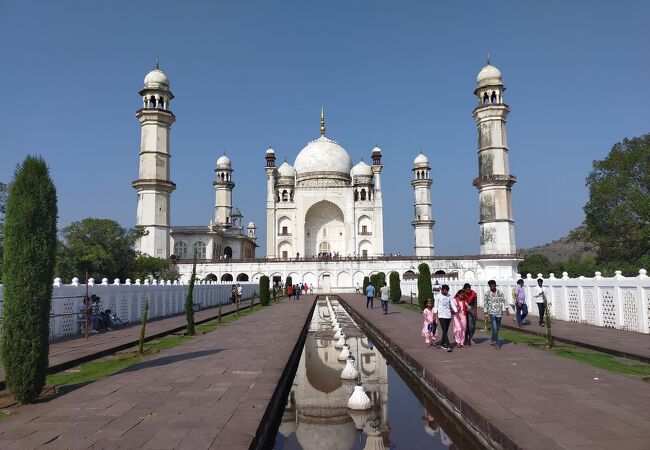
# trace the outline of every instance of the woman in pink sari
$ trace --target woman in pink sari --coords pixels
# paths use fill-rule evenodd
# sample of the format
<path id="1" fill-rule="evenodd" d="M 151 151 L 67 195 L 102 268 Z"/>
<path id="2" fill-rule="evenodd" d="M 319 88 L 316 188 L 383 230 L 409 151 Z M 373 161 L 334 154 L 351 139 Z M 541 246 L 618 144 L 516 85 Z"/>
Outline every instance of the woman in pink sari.
<path id="1" fill-rule="evenodd" d="M 423 325 L 422 334 L 425 338 L 425 342 L 428 347 L 432 346 L 434 341 L 434 335 L 436 331 L 436 327 L 435 314 L 433 311 L 433 303 L 431 299 L 427 300 L 425 309 L 423 311 L 423 317 L 424 321 Z"/>
<path id="2" fill-rule="evenodd" d="M 455 340 L 458 348 L 463 348 L 464 344 L 466 327 L 467 327 L 467 305 L 466 298 L 467 296 L 464 290 L 459 290 L 453 300 L 456 306 L 455 311 L 452 315 L 453 331 Z"/>

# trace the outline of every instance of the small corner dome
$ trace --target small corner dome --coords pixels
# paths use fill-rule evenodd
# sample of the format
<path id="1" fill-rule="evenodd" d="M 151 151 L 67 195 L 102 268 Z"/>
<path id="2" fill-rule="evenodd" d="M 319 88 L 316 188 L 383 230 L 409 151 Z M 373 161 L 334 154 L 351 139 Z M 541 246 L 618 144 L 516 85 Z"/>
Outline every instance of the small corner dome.
<path id="1" fill-rule="evenodd" d="M 358 164 L 353 167 L 350 173 L 351 176 L 368 176 L 372 177 L 373 175 L 372 169 L 368 164 L 361 160 Z"/>
<path id="2" fill-rule="evenodd" d="M 280 165 L 278 169 L 278 173 L 280 177 L 295 177 L 296 173 L 296 171 L 294 167 L 289 164 L 285 161 Z"/>
<path id="3" fill-rule="evenodd" d="M 422 153 L 419 153 L 414 160 L 414 165 L 428 164 L 429 162 L 427 156 Z"/>
<path id="4" fill-rule="evenodd" d="M 502 76 L 500 70 L 496 67 L 490 64 L 483 67 L 477 76 L 477 83 L 481 84 L 480 83 L 489 79 L 497 79 L 500 81 Z"/>
<path id="5" fill-rule="evenodd" d="M 231 161 L 225 154 L 223 155 L 217 159 L 217 167 L 231 167 Z"/>
<path id="6" fill-rule="evenodd" d="M 274 155 L 275 153 L 274 149 L 271 147 L 269 147 L 266 151 L 266 155 Z"/>
<path id="7" fill-rule="evenodd" d="M 381 148 L 379 146 L 375 146 L 372 151 L 372 154 L 377 154 L 377 153 L 381 154 Z"/>
<path id="8" fill-rule="evenodd" d="M 251 221 L 251 222 L 248 223 L 247 228 L 256 228 L 255 223 Z"/>
<path id="9" fill-rule="evenodd" d="M 144 79 L 144 85 L 146 89 L 148 87 L 153 88 L 157 88 L 164 87 L 168 89 L 170 84 L 168 78 L 165 73 L 158 69 L 154 69 L 147 74 Z"/>

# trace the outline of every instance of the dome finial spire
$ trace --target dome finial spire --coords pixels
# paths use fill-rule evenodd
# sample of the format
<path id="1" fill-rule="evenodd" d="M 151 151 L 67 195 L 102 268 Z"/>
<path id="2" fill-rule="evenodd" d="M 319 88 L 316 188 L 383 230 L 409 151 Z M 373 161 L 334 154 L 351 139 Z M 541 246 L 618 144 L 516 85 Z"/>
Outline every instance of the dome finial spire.
<path id="1" fill-rule="evenodd" d="M 324 108 L 322 106 L 321 111 L 321 121 L 320 132 L 321 136 L 324 136 L 325 134 L 326 129 L 325 124 Z"/>
<path id="2" fill-rule="evenodd" d="M 487 56 L 487 65 L 491 65 L 491 61 L 490 54 L 488 51 Z"/>
<path id="3" fill-rule="evenodd" d="M 158 70 L 159 70 L 160 65 L 159 64 L 159 58 L 157 55 L 155 69 Z"/>

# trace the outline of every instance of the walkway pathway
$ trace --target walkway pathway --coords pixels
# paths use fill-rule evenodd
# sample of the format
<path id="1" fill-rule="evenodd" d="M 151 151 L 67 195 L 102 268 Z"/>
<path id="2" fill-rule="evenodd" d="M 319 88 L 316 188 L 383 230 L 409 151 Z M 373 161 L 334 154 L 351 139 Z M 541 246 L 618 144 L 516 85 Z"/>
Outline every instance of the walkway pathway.
<path id="1" fill-rule="evenodd" d="M 122 328 L 118 328 L 112 331 L 89 335 L 88 340 L 81 336 L 50 342 L 48 373 L 55 373 L 75 366 L 81 363 L 103 357 L 136 345 L 139 341 L 140 328 L 139 323 Z M 146 340 L 149 341 L 165 335 L 183 330 L 187 324 L 185 314 L 149 321 L 146 327 Z M 218 317 L 218 307 L 210 307 L 195 313 L 195 323 L 198 324 L 212 320 Z M 227 314 L 236 310 L 235 304 L 222 305 L 222 314 Z M 0 390 L 5 389 L 5 379 L 3 369 L 0 364 Z M 240 309 L 250 307 L 250 300 L 242 300 L 240 304 Z M 255 301 L 259 304 L 257 297 Z"/>
<path id="2" fill-rule="evenodd" d="M 397 348 L 419 373 L 423 373 L 427 382 L 463 417 L 504 448 L 546 449 L 557 448 L 612 449 L 647 449 L 650 438 L 650 384 L 639 379 L 611 373 L 524 345 L 504 345 L 500 351 L 491 346 L 482 332 L 476 333 L 479 344 L 467 349 L 456 349 L 451 353 L 425 346 L 421 333 L 422 321 L 420 314 L 392 305 L 390 313 L 383 317 L 380 308 L 365 309 L 365 298 L 359 295 L 342 295 L 343 299 L 393 348 Z"/>
<path id="3" fill-rule="evenodd" d="M 204 335 L 198 336 L 187 344 L 162 352 L 159 356 L 135 365 L 108 378 L 88 385 L 48 402 L 19 408 L 13 416 L 0 423 L 0 448 L 28 449 L 42 446 L 46 448 L 131 448 L 163 449 L 176 448 L 199 449 L 206 448 L 247 449 L 251 443 L 284 369 L 306 322 L 313 303 L 313 296 L 307 296 L 299 301 L 286 301 L 271 306 Z"/>

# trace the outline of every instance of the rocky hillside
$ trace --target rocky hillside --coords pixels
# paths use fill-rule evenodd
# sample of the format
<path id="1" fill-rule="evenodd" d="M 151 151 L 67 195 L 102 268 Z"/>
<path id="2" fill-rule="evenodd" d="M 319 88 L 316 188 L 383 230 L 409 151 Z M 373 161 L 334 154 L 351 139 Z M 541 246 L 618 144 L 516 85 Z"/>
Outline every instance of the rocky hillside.
<path id="1" fill-rule="evenodd" d="M 584 239 L 584 230 L 582 226 L 571 231 L 568 235 L 549 243 L 523 250 L 525 254 L 541 254 L 545 256 L 552 262 L 566 261 L 572 256 L 578 254 L 580 256 L 585 253 L 594 253 L 598 250 L 596 245 Z"/>

